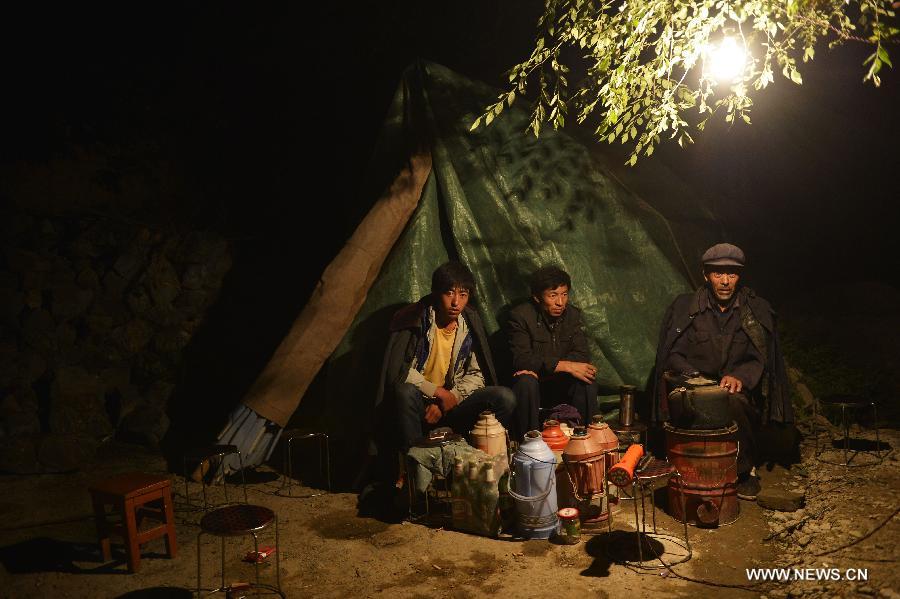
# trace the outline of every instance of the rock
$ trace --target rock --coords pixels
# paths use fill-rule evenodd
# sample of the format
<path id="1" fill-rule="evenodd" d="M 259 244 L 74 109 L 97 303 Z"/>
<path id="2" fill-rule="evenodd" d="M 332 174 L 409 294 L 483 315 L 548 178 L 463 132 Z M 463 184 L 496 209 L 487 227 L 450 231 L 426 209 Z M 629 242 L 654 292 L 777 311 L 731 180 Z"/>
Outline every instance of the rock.
<path id="1" fill-rule="evenodd" d="M 87 372 L 79 367 L 62 367 L 57 370 L 51 389 L 50 430 L 55 433 L 85 435 L 98 438 L 108 435 L 113 431 L 106 410 L 103 389 L 99 376 Z"/>
<path id="2" fill-rule="evenodd" d="M 7 326 L 12 329 L 18 329 L 19 323 L 19 317 L 25 305 L 25 293 L 21 291 L 13 289 L 0 289 L 0 323 Z"/>
<path id="3" fill-rule="evenodd" d="M 67 320 L 75 318 L 85 313 L 90 306 L 94 296 L 94 292 L 89 289 L 83 289 L 73 282 L 61 285 L 51 291 L 51 311 L 54 317 L 61 320 Z"/>
<path id="4" fill-rule="evenodd" d="M 121 303 L 106 297 L 103 297 L 94 302 L 89 311 L 85 317 L 85 322 L 90 332 L 102 336 L 109 334 L 112 329 L 125 323 L 128 319 L 128 314 L 126 309 Z"/>
<path id="5" fill-rule="evenodd" d="M 186 268 L 181 280 L 183 287 L 187 290 L 198 290 L 207 288 L 212 278 L 210 272 L 204 264 L 191 264 Z"/>
<path id="6" fill-rule="evenodd" d="M 101 286 L 99 277 L 96 272 L 89 266 L 85 266 L 79 270 L 75 281 L 78 286 L 84 289 L 88 289 L 94 291 L 99 290 Z"/>
<path id="7" fill-rule="evenodd" d="M 99 256 L 101 252 L 98 248 L 94 234 L 95 230 L 84 230 L 70 243 L 70 248 L 73 255 L 84 258 L 90 258 Z"/>
<path id="8" fill-rule="evenodd" d="M 0 403 L 0 422 L 7 437 L 32 435 L 41 433 L 41 426 L 37 410 L 37 399 L 33 390 L 28 387 L 17 389 L 5 395 Z"/>
<path id="9" fill-rule="evenodd" d="M 40 309 L 43 305 L 43 294 L 40 288 L 32 288 L 24 292 L 24 305 L 33 310 Z"/>
<path id="10" fill-rule="evenodd" d="M 803 382 L 796 382 L 795 387 L 799 401 L 799 406 L 802 408 L 811 408 L 815 401 L 815 397 L 809 388 Z"/>
<path id="11" fill-rule="evenodd" d="M 200 315 L 206 306 L 209 296 L 206 292 L 197 290 L 185 290 L 176 300 L 175 307 L 180 310 L 189 318 L 193 318 Z"/>
<path id="12" fill-rule="evenodd" d="M 9 416 L 4 419 L 4 429 L 8 437 L 25 436 L 39 434 L 41 431 L 41 425 L 39 417 L 36 412 L 18 412 Z"/>
<path id="13" fill-rule="evenodd" d="M 11 271 L 20 273 L 39 272 L 48 272 L 51 268 L 51 262 L 46 257 L 34 252 L 20 248 L 12 248 L 7 251 L 7 264 Z"/>
<path id="14" fill-rule="evenodd" d="M 126 295 L 126 302 L 133 313 L 138 316 L 144 317 L 152 310 L 152 304 L 151 297 L 143 286 L 136 286 L 129 291 Z"/>
<path id="15" fill-rule="evenodd" d="M 794 464 L 790 469 L 791 473 L 795 474 L 800 477 L 807 478 L 809 477 L 809 472 L 806 467 L 799 464 Z"/>
<path id="16" fill-rule="evenodd" d="M 22 337 L 26 344 L 30 346 L 46 357 L 53 353 L 56 349 L 55 334 L 55 330 L 56 326 L 54 320 L 49 311 L 42 309 L 29 311 L 23 320 L 22 333 Z"/>
<path id="17" fill-rule="evenodd" d="M 116 365 L 100 369 L 99 376 L 104 393 L 109 393 L 115 391 L 120 391 L 129 385 L 131 374 L 131 368 L 127 365 Z"/>
<path id="18" fill-rule="evenodd" d="M 152 331 L 147 323 L 140 319 L 134 319 L 119 329 L 112 332 L 124 350 L 132 354 L 137 353 L 144 349 L 151 340 Z"/>
<path id="19" fill-rule="evenodd" d="M 763 508 L 785 512 L 795 512 L 804 506 L 805 494 L 791 491 L 776 487 L 766 487 L 762 489 L 757 498 L 757 503 Z"/>
<path id="20" fill-rule="evenodd" d="M 82 352 L 82 348 L 76 344 L 77 338 L 77 331 L 71 323 L 67 322 L 59 323 L 55 332 L 55 340 L 57 352 L 52 358 L 58 363 L 65 364 L 72 364 L 79 363 Z"/>
<path id="21" fill-rule="evenodd" d="M 122 441 L 137 443 L 155 449 L 159 447 L 159 443 L 167 431 L 170 423 L 164 408 L 145 403 L 138 406 L 120 422 L 117 433 L 117 438 Z"/>
<path id="22" fill-rule="evenodd" d="M 151 263 L 148 274 L 148 282 L 150 294 L 154 302 L 158 305 L 168 305 L 172 303 L 181 291 L 181 287 L 177 271 L 173 265 L 164 256 L 158 256 Z"/>
<path id="23" fill-rule="evenodd" d="M 176 385 L 163 381 L 159 380 L 153 382 L 144 394 L 147 403 L 165 410 L 169 400 Z"/>
<path id="24" fill-rule="evenodd" d="M 155 335 L 153 341 L 154 345 L 162 354 L 173 354 L 179 352 L 187 346 L 191 339 L 190 333 L 180 327 L 171 327 L 161 331 Z"/>
<path id="25" fill-rule="evenodd" d="M 149 237 L 149 233 L 144 229 L 125 251 L 119 255 L 113 264 L 112 271 L 118 274 L 126 283 L 131 281 L 145 264 L 149 248 L 147 244 Z"/>
<path id="26" fill-rule="evenodd" d="M 803 534 L 799 536 L 798 535 L 797 542 L 801 547 L 804 547 L 810 543 L 812 539 L 811 535 L 807 534 Z"/>
<path id="27" fill-rule="evenodd" d="M 46 372 L 48 365 L 47 360 L 41 355 L 35 351 L 26 349 L 20 353 L 19 364 L 19 372 L 21 380 L 25 383 L 29 385 L 41 377 Z"/>
<path id="28" fill-rule="evenodd" d="M 879 596 L 888 599 L 900 599 L 900 594 L 892 589 L 887 587 L 884 587 L 879 590 Z"/>
<path id="29" fill-rule="evenodd" d="M 40 471 L 40 466 L 37 457 L 37 435 L 19 436 L 8 438 L 0 447 L 0 471 L 18 474 L 31 474 Z"/>
<path id="30" fill-rule="evenodd" d="M 123 277 L 117 272 L 114 270 L 110 270 L 103 276 L 103 289 L 109 297 L 116 298 L 122 296 L 129 281 Z"/>
<path id="31" fill-rule="evenodd" d="M 92 461 L 95 456 L 99 444 L 97 440 L 89 436 L 66 434 L 48 434 L 41 437 L 37 453 L 42 469 L 49 472 L 66 472 L 80 469 Z"/>
<path id="32" fill-rule="evenodd" d="M 174 369 L 168 362 L 154 352 L 145 351 L 136 355 L 134 363 L 133 378 L 139 385 L 148 385 L 156 381 L 163 380 L 171 381 L 174 377 Z"/>
<path id="33" fill-rule="evenodd" d="M 143 399 L 136 385 L 129 384 L 119 389 L 114 397 L 117 399 L 118 403 L 117 407 L 118 413 L 117 423 L 133 412 L 139 406 L 143 403 Z"/>

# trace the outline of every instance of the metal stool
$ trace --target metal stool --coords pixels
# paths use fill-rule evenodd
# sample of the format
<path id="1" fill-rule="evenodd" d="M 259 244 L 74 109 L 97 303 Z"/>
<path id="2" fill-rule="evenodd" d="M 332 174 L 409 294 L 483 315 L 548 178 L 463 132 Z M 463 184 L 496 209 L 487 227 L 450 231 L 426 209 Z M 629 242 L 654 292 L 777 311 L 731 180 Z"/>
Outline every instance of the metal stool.
<path id="1" fill-rule="evenodd" d="M 129 573 L 138 572 L 140 564 L 140 545 L 162 536 L 165 540 L 168 558 L 176 558 L 177 546 L 171 491 L 171 482 L 167 477 L 135 472 L 115 476 L 90 486 L 98 535 L 103 557 L 106 561 L 111 560 L 110 533 L 115 532 L 123 537 Z M 161 525 L 148 530 L 139 531 L 142 516 L 149 515 L 160 521 Z M 114 525 L 108 523 L 106 509 L 109 504 L 121 514 L 122 524 Z"/>
<path id="2" fill-rule="evenodd" d="M 320 432 L 307 432 L 295 429 L 282 432 L 283 446 L 284 450 L 285 476 L 282 480 L 282 485 L 276 493 L 278 495 L 297 498 L 310 498 L 319 496 L 325 493 L 316 493 L 298 496 L 293 496 L 291 492 L 293 483 L 293 455 L 292 450 L 293 442 L 314 439 L 318 439 L 319 461 L 320 473 L 324 462 L 327 492 L 331 493 L 329 446 L 329 439 L 327 434 Z"/>
<path id="3" fill-rule="evenodd" d="M 655 518 L 656 506 L 652 486 L 654 482 L 661 480 L 667 481 L 671 478 L 676 477 L 683 492 L 683 478 L 676 468 L 665 460 L 659 460 L 652 457 L 641 470 L 635 471 L 632 481 L 632 494 L 634 499 L 635 525 L 635 533 L 638 548 L 639 562 L 624 560 L 627 565 L 643 569 L 653 569 L 664 568 L 683 563 L 691 559 L 692 551 L 689 541 L 687 523 L 683 523 L 684 533 L 683 541 L 674 535 L 658 533 Z M 644 564 L 643 547 L 642 538 L 647 538 L 668 541 L 686 551 L 686 555 L 681 556 L 675 561 L 666 563 L 663 558 L 668 552 L 664 551 L 660 554 L 655 556 L 662 563 L 651 565 Z M 652 517 L 652 532 L 648 533 L 646 529 L 646 518 L 644 496 L 649 487 L 650 493 Z M 681 496 L 683 514 L 685 509 L 684 501 L 684 492 Z M 638 511 L 638 498 L 640 502 L 640 515 Z M 609 530 L 612 531 L 610 518 Z"/>
<path id="4" fill-rule="evenodd" d="M 244 503 L 248 503 L 246 484 L 241 453 L 235 445 L 222 445 L 218 444 L 191 450 L 183 455 L 183 466 L 185 486 L 185 493 L 187 504 L 192 507 L 188 486 L 190 478 L 188 471 L 188 463 L 197 462 L 201 464 L 205 462 L 209 463 L 213 458 L 217 458 L 220 467 L 226 455 L 237 454 L 239 460 L 244 499 Z M 209 507 L 205 480 L 201 477 L 201 483 L 203 498 L 203 509 L 208 511 Z M 222 482 L 226 505 L 228 502 L 228 486 L 223 475 Z M 201 476 L 206 476 L 204 471 Z"/>
<path id="5" fill-rule="evenodd" d="M 273 591 L 283 598 L 287 596 L 281 590 L 280 579 L 279 542 L 277 516 L 271 509 L 262 506 L 247 504 L 242 504 L 218 508 L 206 514 L 200 521 L 200 531 L 197 537 L 197 595 L 201 597 L 201 538 L 203 534 L 210 534 L 221 538 L 221 585 L 209 593 L 229 592 L 231 588 L 225 584 L 225 537 L 252 535 L 254 543 L 254 555 L 259 556 L 259 544 L 258 533 L 274 523 L 275 541 L 275 553 L 276 585 L 261 583 L 259 573 L 259 561 L 254 559 L 255 581 L 250 587 Z"/>
<path id="6" fill-rule="evenodd" d="M 815 458 L 824 463 L 848 467 L 856 467 L 876 465 L 882 463 L 884 457 L 881 453 L 881 448 L 877 415 L 877 404 L 872 400 L 857 396 L 845 395 L 830 395 L 814 401 L 813 428 L 813 435 L 815 439 Z M 824 447 L 819 450 L 817 418 L 820 402 L 827 405 L 840 407 L 841 413 L 841 426 L 843 430 L 843 462 L 829 461 L 820 457 L 822 453 L 839 449 L 832 447 Z M 848 457 L 850 441 L 849 433 L 850 423 L 847 413 L 848 409 L 856 410 L 871 406 L 875 425 L 876 447 L 875 451 L 861 450 L 855 450 L 852 457 Z M 873 456 L 875 460 L 868 462 L 851 464 L 852 460 L 861 453 Z"/>

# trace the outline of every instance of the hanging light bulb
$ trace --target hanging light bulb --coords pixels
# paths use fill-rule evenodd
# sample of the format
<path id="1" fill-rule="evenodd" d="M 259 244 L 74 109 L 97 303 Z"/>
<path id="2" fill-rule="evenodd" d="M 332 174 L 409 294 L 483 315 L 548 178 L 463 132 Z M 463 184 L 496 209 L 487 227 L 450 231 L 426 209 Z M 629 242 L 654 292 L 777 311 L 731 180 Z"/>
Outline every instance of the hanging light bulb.
<path id="1" fill-rule="evenodd" d="M 747 59 L 747 53 L 744 47 L 731 37 L 725 37 L 719 44 L 708 46 L 704 63 L 704 76 L 712 79 L 717 83 L 731 84 L 740 80 L 745 70 Z"/>

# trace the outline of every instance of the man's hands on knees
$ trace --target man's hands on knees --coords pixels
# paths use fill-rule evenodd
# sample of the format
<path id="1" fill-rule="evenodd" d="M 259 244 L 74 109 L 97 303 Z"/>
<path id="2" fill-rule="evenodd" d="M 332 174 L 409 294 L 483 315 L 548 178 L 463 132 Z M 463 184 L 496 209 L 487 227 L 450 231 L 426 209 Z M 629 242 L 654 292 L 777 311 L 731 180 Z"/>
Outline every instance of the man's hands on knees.
<path id="1" fill-rule="evenodd" d="M 438 401 L 441 410 L 444 414 L 455 408 L 458 404 L 458 401 L 455 395 L 450 391 L 443 387 L 438 387 L 435 391 L 435 397 Z"/>
<path id="2" fill-rule="evenodd" d="M 729 375 L 724 375 L 721 380 L 719 386 L 726 389 L 731 393 L 738 393 L 742 390 L 743 384 L 741 380 L 733 376 Z"/>
<path id="3" fill-rule="evenodd" d="M 581 362 L 576 362 L 561 360 L 557 363 L 556 372 L 567 372 L 577 379 L 589 384 L 593 384 L 597 370 L 592 364 Z"/>

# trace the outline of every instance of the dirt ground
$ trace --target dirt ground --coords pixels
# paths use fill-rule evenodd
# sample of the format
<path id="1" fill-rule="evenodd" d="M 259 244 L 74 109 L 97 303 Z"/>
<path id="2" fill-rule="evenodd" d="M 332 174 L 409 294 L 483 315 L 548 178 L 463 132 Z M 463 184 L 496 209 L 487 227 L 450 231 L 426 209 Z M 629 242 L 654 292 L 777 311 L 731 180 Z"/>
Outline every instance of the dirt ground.
<path id="1" fill-rule="evenodd" d="M 249 502 L 272 507 L 279 519 L 281 583 L 287 597 L 432 597 L 475 598 L 502 592 L 506 596 L 613 597 L 617 596 L 716 597 L 900 597 L 900 517 L 900 458 L 891 450 L 881 464 L 855 468 L 828 465 L 812 458 L 813 442 L 809 435 L 802 446 L 804 461 L 788 470 L 778 466 L 760 469 L 763 485 L 806 492 L 806 507 L 795 513 L 769 511 L 754 503 L 741 501 L 741 517 L 732 525 L 716 529 L 689 529 L 693 558 L 668 570 L 639 570 L 620 563 L 636 553 L 631 506 L 616 515 L 613 532 L 584 537 L 581 543 L 569 546 L 546 541 L 494 540 L 412 522 L 392 523 L 357 516 L 354 493 L 323 494 L 312 498 L 286 498 L 275 494 L 281 484 L 276 472 L 263 468 L 249 485 Z M 197 583 L 197 524 L 203 512 L 186 507 L 183 478 L 173 475 L 179 551 L 175 559 L 165 559 L 162 539 L 145 544 L 139 573 L 127 574 L 121 547 L 114 545 L 114 562 L 101 563 L 87 489 L 90 482 L 115 473 L 137 470 L 165 474 L 162 457 L 133 445 L 108 446 L 90 471 L 51 475 L 3 476 L 0 500 L 0 597 L 189 598 Z M 868 580 L 799 581 L 757 584 L 747 580 L 747 567 L 821 568 L 829 579 L 833 567 L 842 579 L 847 569 L 867 569 Z M 240 559 L 253 546 L 241 537 L 226 542 L 226 581 L 251 580 L 254 568 Z M 220 573 L 219 541 L 204 536 L 201 551 L 204 589 L 216 586 Z M 680 532 L 680 526 L 660 509 L 656 521 L 665 532 Z M 881 440 L 891 447 L 900 445 L 899 430 L 882 429 Z M 263 582 L 275 582 L 274 556 L 260 568 Z M 262 532 L 262 544 L 274 544 L 272 531 Z M 872 433 L 853 430 L 854 436 L 874 439 Z M 855 459 L 863 464 L 872 457 L 862 453 Z M 301 493 L 319 492 L 302 487 Z"/>

